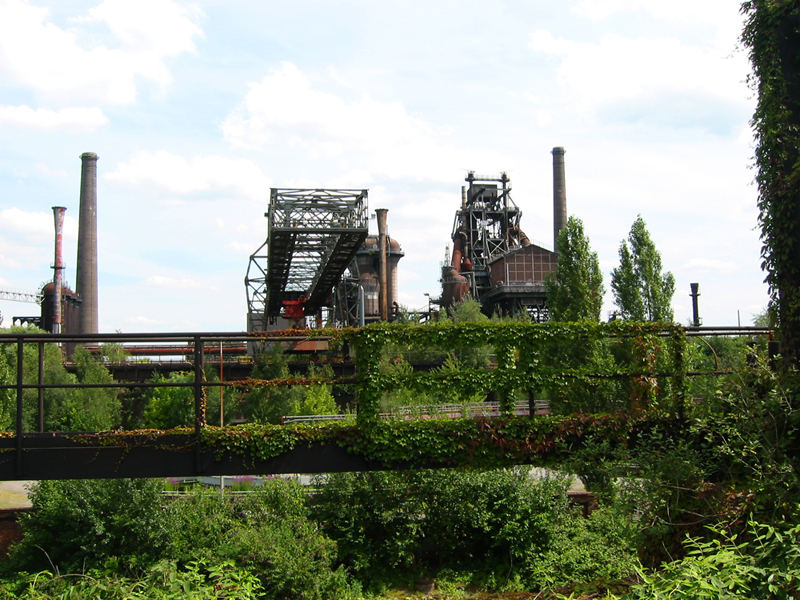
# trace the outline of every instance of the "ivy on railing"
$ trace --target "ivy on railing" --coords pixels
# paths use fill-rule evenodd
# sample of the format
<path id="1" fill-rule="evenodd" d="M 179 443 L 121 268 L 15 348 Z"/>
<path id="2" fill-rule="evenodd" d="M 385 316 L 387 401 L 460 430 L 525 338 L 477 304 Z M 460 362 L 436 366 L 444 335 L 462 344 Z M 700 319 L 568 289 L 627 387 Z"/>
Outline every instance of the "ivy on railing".
<path id="1" fill-rule="evenodd" d="M 354 356 L 359 387 L 359 422 L 363 427 L 377 422 L 379 402 L 383 393 L 402 387 L 421 392 L 444 392 L 465 398 L 478 394 L 497 393 L 503 414 L 509 415 L 513 408 L 515 390 L 548 390 L 566 392 L 577 382 L 586 383 L 605 378 L 632 379 L 631 407 L 641 409 L 651 407 L 657 402 L 666 410 L 677 409 L 682 401 L 685 384 L 684 360 L 686 337 L 682 326 L 651 323 L 614 322 L 610 323 L 440 323 L 420 325 L 382 323 L 358 329 L 326 330 L 340 345 L 346 345 Z M 463 349 L 488 346 L 494 349 L 495 368 L 481 369 L 471 368 L 453 372 L 414 372 L 402 374 L 381 368 L 381 359 L 389 344 L 396 346 L 436 348 L 449 354 Z M 611 355 L 613 342 L 619 346 L 617 356 L 603 365 L 592 359 L 590 348 Z M 669 374 L 672 389 L 659 391 L 658 377 Z"/>

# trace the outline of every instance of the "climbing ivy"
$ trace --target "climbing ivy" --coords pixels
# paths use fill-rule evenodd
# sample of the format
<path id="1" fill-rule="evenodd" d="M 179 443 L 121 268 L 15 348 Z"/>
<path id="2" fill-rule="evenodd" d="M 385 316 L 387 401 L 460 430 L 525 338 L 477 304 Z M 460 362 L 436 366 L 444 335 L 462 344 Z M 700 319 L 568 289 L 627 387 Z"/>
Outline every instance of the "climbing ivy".
<path id="1" fill-rule="evenodd" d="M 752 120 L 756 141 L 755 157 L 756 161 L 763 262 L 773 304 L 777 306 L 781 330 L 783 355 L 795 364 L 800 356 L 800 54 L 796 51 L 800 43 L 800 5 L 796 1 L 776 0 L 749 0 L 742 3 L 741 9 L 747 20 L 741 38 L 749 52 L 753 73 L 750 83 L 757 93 L 758 101 Z"/>
<path id="2" fill-rule="evenodd" d="M 609 323 L 545 323 L 492 322 L 488 323 L 378 324 L 358 329 L 341 330 L 332 334 L 354 353 L 359 391 L 359 423 L 368 427 L 378 421 L 378 403 L 383 392 L 401 387 L 423 392 L 451 394 L 465 398 L 494 391 L 498 396 L 503 414 L 509 415 L 514 407 L 514 390 L 561 389 L 576 381 L 589 382 L 598 378 L 638 379 L 647 383 L 647 393 L 643 393 L 639 408 L 646 408 L 654 402 L 659 372 L 666 370 L 673 378 L 673 389 L 666 400 L 670 403 L 681 400 L 684 385 L 683 358 L 686 339 L 681 326 L 652 323 L 613 322 Z M 379 367 L 382 350 L 390 343 L 418 347 L 434 347 L 451 353 L 461 348 L 488 346 L 494 348 L 495 368 L 418 372 L 385 371 Z M 617 362 L 600 370 L 597 364 L 590 361 L 570 360 L 563 350 L 578 345 L 587 346 L 604 340 L 633 340 L 635 351 L 627 364 Z M 672 364 L 661 358 L 668 343 L 672 348 Z"/>

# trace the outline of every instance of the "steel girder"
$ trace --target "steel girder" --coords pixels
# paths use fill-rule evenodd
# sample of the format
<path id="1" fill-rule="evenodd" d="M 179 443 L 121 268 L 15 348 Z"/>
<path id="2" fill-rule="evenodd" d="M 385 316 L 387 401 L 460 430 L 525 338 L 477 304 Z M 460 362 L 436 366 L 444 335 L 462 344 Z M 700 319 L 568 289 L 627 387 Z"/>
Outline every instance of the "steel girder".
<path id="1" fill-rule="evenodd" d="M 273 317 L 279 314 L 284 300 L 294 300 L 305 296 L 305 315 L 315 314 L 327 301 L 333 287 L 339 280 L 368 233 L 367 190 L 343 189 L 282 189 L 272 188 L 268 213 L 268 238 L 251 257 L 245 281 L 247 292 L 249 313 Z"/>

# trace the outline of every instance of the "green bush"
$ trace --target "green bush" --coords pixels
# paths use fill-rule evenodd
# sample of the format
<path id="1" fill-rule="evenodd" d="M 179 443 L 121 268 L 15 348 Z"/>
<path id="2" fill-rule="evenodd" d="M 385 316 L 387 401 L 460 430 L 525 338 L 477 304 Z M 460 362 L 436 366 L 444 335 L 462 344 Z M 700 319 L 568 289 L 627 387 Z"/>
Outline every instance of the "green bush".
<path id="1" fill-rule="evenodd" d="M 641 572 L 642 584 L 633 588 L 629 597 L 641 600 L 660 600 L 670 598 L 690 598 L 696 600 L 724 598 L 730 600 L 786 600 L 798 597 L 800 586 L 800 525 L 777 527 L 751 521 L 743 532 L 736 535 L 717 527 L 710 528 L 711 539 L 688 538 L 685 542 L 687 556 L 679 561 L 675 561 L 654 572 Z"/>
<path id="2" fill-rule="evenodd" d="M 91 480 L 41 481 L 33 488 L 31 499 L 33 510 L 19 518 L 24 535 L 22 541 L 12 549 L 11 560 L 7 565 L 19 570 L 33 570 L 52 569 L 58 572 L 79 572 L 108 563 L 117 564 L 121 569 L 134 568 L 161 558 L 169 547 L 173 532 L 172 522 L 163 506 L 161 481 L 141 479 L 120 479 L 116 480 Z"/>
<path id="3" fill-rule="evenodd" d="M 631 574 L 635 559 L 633 544 L 635 529 L 620 514 L 586 521 L 568 506 L 565 479 L 554 478 L 535 479 L 527 468 L 480 472 L 455 470 L 363 473 L 331 475 L 317 483 L 321 487 L 313 499 L 312 514 L 338 544 L 340 560 L 363 581 L 374 587 L 403 583 L 420 576 L 451 577 L 448 573 L 468 573 L 472 583 L 491 588 L 526 587 L 539 590 L 549 585 L 573 580 L 573 573 L 587 580 Z"/>
<path id="4" fill-rule="evenodd" d="M 264 486 L 240 497 L 222 496 L 216 491 L 200 489 L 193 490 L 185 496 L 175 498 L 170 505 L 175 527 L 171 553 L 176 558 L 183 560 L 200 557 L 209 562 L 230 561 L 256 575 L 263 584 L 263 598 L 283 598 L 296 597 L 312 600 L 347 598 L 353 594 L 345 570 L 336 567 L 336 544 L 319 530 L 318 526 L 307 517 L 306 492 L 297 482 L 275 479 L 265 481 Z"/>

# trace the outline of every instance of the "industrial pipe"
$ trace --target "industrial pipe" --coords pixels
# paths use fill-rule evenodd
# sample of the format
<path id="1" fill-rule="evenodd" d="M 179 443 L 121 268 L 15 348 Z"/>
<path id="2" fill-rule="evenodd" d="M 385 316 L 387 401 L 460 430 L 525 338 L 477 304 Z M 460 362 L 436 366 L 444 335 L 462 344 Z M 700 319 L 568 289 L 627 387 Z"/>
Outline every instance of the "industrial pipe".
<path id="1" fill-rule="evenodd" d="M 552 151 L 553 159 L 553 215 L 554 237 L 554 252 L 557 252 L 557 240 L 559 232 L 566 226 L 567 220 L 566 195 L 565 172 L 565 164 L 564 159 L 565 151 L 563 147 L 554 147 Z"/>
<path id="2" fill-rule="evenodd" d="M 60 334 L 62 322 L 61 305 L 63 273 L 64 268 L 62 254 L 63 229 L 64 215 L 67 208 L 59 206 L 52 207 L 54 215 L 55 237 L 55 254 L 53 267 L 54 271 L 53 316 L 52 333 Z"/>
<path id="3" fill-rule="evenodd" d="M 696 327 L 700 327 L 700 321 L 698 305 L 699 289 L 699 283 L 690 283 L 691 294 L 690 295 L 692 299 L 693 319 L 692 324 Z"/>
<path id="4" fill-rule="evenodd" d="M 387 222 L 387 215 L 388 209 L 376 209 L 379 237 L 379 290 L 380 312 L 381 320 L 388 321 L 389 313 L 388 293 L 387 242 L 386 236 Z"/>

